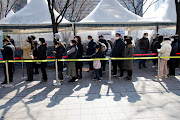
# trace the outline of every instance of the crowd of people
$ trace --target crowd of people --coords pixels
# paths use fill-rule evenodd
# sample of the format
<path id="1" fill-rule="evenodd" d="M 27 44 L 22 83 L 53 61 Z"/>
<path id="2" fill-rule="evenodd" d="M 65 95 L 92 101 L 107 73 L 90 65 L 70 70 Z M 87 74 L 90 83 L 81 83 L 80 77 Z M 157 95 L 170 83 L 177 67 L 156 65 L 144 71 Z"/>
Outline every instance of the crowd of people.
<path id="1" fill-rule="evenodd" d="M 83 53 L 86 52 L 85 58 L 106 58 L 106 54 L 108 50 L 109 45 L 107 39 L 106 41 L 102 35 L 99 38 L 98 42 L 95 42 L 92 37 L 93 36 L 88 36 L 89 44 L 86 46 L 83 45 L 80 36 L 75 36 L 73 40 L 70 41 L 70 45 L 67 45 L 63 42 L 56 39 L 54 42 L 54 51 L 52 51 L 56 58 L 57 59 L 63 59 L 63 55 L 67 55 L 69 59 L 84 59 Z M 150 52 L 154 53 L 158 53 L 162 57 L 176 56 L 176 53 L 179 52 L 180 44 L 179 35 L 174 35 L 167 37 L 157 34 L 154 38 L 151 46 L 148 37 L 148 33 L 144 33 L 143 38 L 138 41 L 138 45 L 140 49 L 142 54 L 145 54 Z M 46 42 L 44 38 L 40 38 L 37 42 L 35 36 L 28 36 L 26 40 L 22 43 L 21 48 L 23 51 L 22 60 L 47 60 L 47 53 L 48 47 Z M 133 38 L 130 36 L 124 36 L 124 38 L 118 33 L 116 33 L 116 39 L 113 44 L 110 43 L 112 48 L 111 51 L 110 56 L 114 58 L 119 58 L 126 57 L 130 58 L 134 56 L 134 50 L 136 46 L 133 42 Z M 82 68 L 84 62 L 80 61 L 74 62 L 76 61 L 67 62 L 67 66 L 63 61 L 58 61 L 58 76 L 59 80 L 55 84 L 57 85 L 64 80 L 63 71 L 64 67 L 67 67 L 67 75 L 72 79 L 67 82 L 74 82 L 79 79 L 83 79 Z M 124 79 L 128 81 L 132 81 L 133 67 L 133 60 L 113 60 L 112 63 L 113 68 L 112 71 L 112 76 L 118 76 L 118 70 L 119 72 L 119 78 L 124 78 L 124 72 L 127 72 L 127 76 Z M 41 83 L 46 83 L 48 79 L 46 70 L 47 64 L 46 62 L 26 62 L 27 70 L 27 81 L 33 81 L 33 74 L 39 74 L 38 68 L 40 68 L 42 73 L 42 78 Z M 179 60 L 177 59 L 161 58 L 160 67 L 161 65 L 160 74 L 160 78 L 169 77 L 175 76 L 175 69 L 178 65 Z M 94 81 L 100 81 L 103 76 L 102 72 L 105 72 L 106 68 L 107 61 L 103 60 L 97 60 L 88 62 L 89 66 L 89 72 L 94 72 L 95 74 Z M 15 47 L 14 40 L 11 39 L 10 36 L 6 36 L 6 39 L 3 39 L 4 47 L 0 49 L 3 56 L 3 60 L 14 60 L 15 54 Z M 13 63 L 8 62 L 9 81 L 13 83 L 13 75 L 14 67 Z M 147 68 L 145 59 L 139 61 L 139 69 Z M 4 66 L 4 74 L 5 76 L 3 84 L 7 84 L 6 64 Z M 153 59 L 153 69 L 158 63 L 157 59 Z M 167 67 L 169 65 L 169 73 Z"/>

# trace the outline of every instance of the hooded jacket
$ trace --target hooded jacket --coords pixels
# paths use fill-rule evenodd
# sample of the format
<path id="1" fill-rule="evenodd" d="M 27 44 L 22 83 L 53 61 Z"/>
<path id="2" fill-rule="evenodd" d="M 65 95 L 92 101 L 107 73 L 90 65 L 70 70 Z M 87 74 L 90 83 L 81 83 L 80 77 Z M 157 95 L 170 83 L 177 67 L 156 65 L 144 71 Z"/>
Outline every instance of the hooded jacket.
<path id="1" fill-rule="evenodd" d="M 158 49 L 158 53 L 160 54 L 160 57 L 169 57 L 171 53 L 172 48 L 171 45 L 171 41 L 165 41 L 161 43 L 161 47 L 162 48 Z M 162 58 L 165 60 L 169 60 L 169 58 Z"/>

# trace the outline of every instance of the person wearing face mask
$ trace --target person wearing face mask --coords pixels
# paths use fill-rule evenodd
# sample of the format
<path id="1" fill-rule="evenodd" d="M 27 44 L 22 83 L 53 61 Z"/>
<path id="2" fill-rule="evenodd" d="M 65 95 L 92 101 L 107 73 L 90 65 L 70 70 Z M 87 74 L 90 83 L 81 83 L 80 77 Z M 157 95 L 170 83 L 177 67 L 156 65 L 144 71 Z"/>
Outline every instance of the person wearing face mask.
<path id="1" fill-rule="evenodd" d="M 172 59 L 172 58 L 168 61 L 169 71 L 168 77 L 174 77 L 175 75 L 175 68 L 176 60 L 178 59 Z M 171 43 L 172 41 L 171 45 L 172 49 L 170 56 L 176 56 L 176 54 L 178 50 L 178 40 L 174 37 L 176 36 L 172 36 L 171 39 Z"/>
<path id="2" fill-rule="evenodd" d="M 74 38 L 77 43 L 78 53 L 77 52 L 77 57 L 75 58 L 79 59 L 83 59 L 83 57 L 84 49 L 81 41 L 81 37 L 79 36 L 75 36 L 75 38 Z M 82 79 L 82 72 L 83 62 L 79 61 L 77 62 L 76 63 L 76 73 L 78 77 L 78 79 Z M 79 73 L 80 71 L 80 75 Z"/>
<path id="3" fill-rule="evenodd" d="M 169 57 L 171 53 L 172 47 L 171 46 L 171 42 L 169 38 L 164 38 L 164 40 L 161 44 L 161 48 L 159 49 L 158 50 L 159 55 L 160 53 L 160 57 Z M 168 62 L 169 58 L 161 58 L 160 61 L 160 74 L 159 78 L 167 78 L 168 73 L 167 66 L 167 60 Z"/>
<path id="4" fill-rule="evenodd" d="M 75 82 L 77 78 L 76 67 L 75 62 L 68 62 L 67 65 L 67 75 L 72 77 L 73 78 L 69 81 L 67 82 Z M 76 59 L 78 51 L 78 49 L 76 45 L 78 43 L 74 40 L 71 40 L 70 45 L 70 49 L 67 51 L 68 59 Z"/>
<path id="5" fill-rule="evenodd" d="M 64 43 L 58 41 L 56 42 L 55 43 L 55 51 L 53 51 L 53 53 L 56 57 L 56 59 L 62 59 L 65 52 L 65 47 Z M 62 64 L 65 64 L 61 61 L 58 61 L 58 75 L 59 81 L 55 81 L 57 82 L 53 84 L 56 85 L 60 85 L 60 82 L 65 80 L 62 79 L 64 79 L 63 75 L 63 71 L 64 65 Z"/>
<path id="6" fill-rule="evenodd" d="M 116 39 L 113 46 L 111 56 L 112 57 L 118 58 L 119 57 L 123 57 L 123 52 L 125 47 L 125 43 L 123 42 L 121 38 L 121 34 L 117 33 L 116 34 Z M 114 60 L 113 62 L 112 60 L 113 70 L 112 76 L 117 76 L 117 68 L 118 66 L 121 71 L 122 67 L 122 61 L 120 61 Z"/>
<path id="7" fill-rule="evenodd" d="M 133 60 L 125 60 L 123 63 L 123 64 L 120 77 L 123 77 L 124 75 L 124 71 L 127 71 L 128 75 L 127 73 L 127 77 L 125 77 L 125 80 L 129 81 L 127 80 L 132 80 L 132 76 L 133 64 Z M 126 38 L 125 41 L 125 48 L 123 53 L 124 55 L 122 56 L 129 58 L 133 57 L 134 55 L 134 49 L 135 47 L 132 42 L 131 38 Z"/>
<path id="8" fill-rule="evenodd" d="M 22 59 L 27 60 L 33 60 L 34 58 L 33 53 L 34 47 L 35 49 L 34 44 L 32 38 L 33 37 L 28 36 L 26 40 L 22 43 L 21 49 L 23 50 L 23 55 Z M 27 73 L 28 79 L 25 81 L 33 81 L 33 64 L 30 62 L 28 62 L 26 63 L 27 67 Z"/>
<path id="9" fill-rule="evenodd" d="M 98 37 L 100 38 L 99 39 L 100 47 L 102 47 L 102 43 L 106 46 L 106 50 L 103 52 L 102 50 L 102 55 L 103 53 L 102 57 L 103 56 L 102 58 L 106 58 L 106 54 L 108 50 L 108 46 L 109 47 L 107 42 L 102 35 Z M 100 77 L 102 77 L 102 72 L 105 72 L 106 65 L 107 61 L 101 61 L 101 64 L 102 68 L 100 70 Z"/>
<path id="10" fill-rule="evenodd" d="M 139 47 L 141 51 L 142 54 L 147 54 L 149 50 L 150 45 L 149 44 L 148 33 L 144 33 L 144 34 L 143 38 L 139 40 Z M 142 67 L 142 64 L 144 68 L 147 68 L 145 64 L 146 60 L 140 60 L 139 65 L 139 69 L 143 68 Z"/>
<path id="11" fill-rule="evenodd" d="M 33 54 L 35 60 L 36 60 L 38 56 L 38 50 L 37 52 L 39 41 L 37 41 L 35 36 L 31 35 L 31 37 L 33 40 L 35 48 L 34 47 Z M 32 73 L 36 74 L 39 74 L 38 67 L 37 63 L 35 61 L 33 64 L 33 70 L 34 70 L 36 71 Z"/>
<path id="12" fill-rule="evenodd" d="M 37 50 L 38 55 L 37 59 L 40 60 L 45 60 L 47 57 L 47 44 L 45 43 L 45 39 L 43 38 L 39 38 L 39 46 Z M 47 82 L 47 75 L 46 70 L 47 64 L 48 63 L 44 62 L 39 63 L 41 62 L 36 63 L 39 64 L 40 67 L 42 72 L 42 79 L 41 83 L 43 83 Z"/>
<path id="13" fill-rule="evenodd" d="M 15 53 L 13 52 L 15 52 L 15 48 L 14 45 L 11 44 L 9 40 L 5 39 L 3 41 L 4 45 L 3 48 L 0 49 L 3 56 L 3 60 L 14 60 Z M 13 82 L 13 63 L 9 63 L 8 61 L 8 68 L 9 78 L 9 82 Z M 7 84 L 6 66 L 4 63 L 4 73 L 5 79 L 4 77 L 4 82 L 0 84 Z"/>
<path id="14" fill-rule="evenodd" d="M 87 55 L 89 59 L 93 57 L 92 56 L 95 52 L 96 51 L 95 46 L 96 44 L 93 39 L 92 36 L 88 36 L 88 40 L 90 41 L 88 44 L 88 46 L 86 46 L 87 53 L 85 54 Z M 87 72 L 93 71 L 94 70 L 93 66 L 93 62 L 91 61 L 87 62 L 89 63 L 89 71 Z"/>

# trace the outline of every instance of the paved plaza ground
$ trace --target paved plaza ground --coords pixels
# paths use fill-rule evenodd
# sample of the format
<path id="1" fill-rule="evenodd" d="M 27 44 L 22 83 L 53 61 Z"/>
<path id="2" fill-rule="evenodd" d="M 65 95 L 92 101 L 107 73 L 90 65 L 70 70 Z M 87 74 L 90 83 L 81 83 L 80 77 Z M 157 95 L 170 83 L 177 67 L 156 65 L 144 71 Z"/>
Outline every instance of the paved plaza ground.
<path id="1" fill-rule="evenodd" d="M 132 82 L 112 77 L 114 84 L 108 85 L 104 82 L 108 80 L 108 68 L 101 82 L 92 81 L 93 75 L 83 71 L 83 79 L 77 82 L 73 83 L 68 83 L 69 78 L 65 76 L 65 78 L 62 86 L 52 86 L 53 79 L 55 79 L 55 71 L 51 69 L 48 69 L 48 83 L 44 84 L 39 83 L 41 79 L 41 74 L 33 76 L 35 81 L 30 83 L 26 82 L 21 78 L 22 76 L 20 67 L 16 68 L 14 79 L 13 88 L 6 88 L 0 87 L 0 120 L 180 120 L 180 75 L 173 78 L 164 79 L 161 83 L 152 81 L 156 75 L 156 69 L 151 69 L 151 64 L 150 62 L 147 69 L 139 70 L 136 64 L 134 68 L 133 80 Z M 4 69 L 0 68 L 0 82 L 3 82 L 3 70 Z M 177 68 L 177 75 L 179 71 Z"/>

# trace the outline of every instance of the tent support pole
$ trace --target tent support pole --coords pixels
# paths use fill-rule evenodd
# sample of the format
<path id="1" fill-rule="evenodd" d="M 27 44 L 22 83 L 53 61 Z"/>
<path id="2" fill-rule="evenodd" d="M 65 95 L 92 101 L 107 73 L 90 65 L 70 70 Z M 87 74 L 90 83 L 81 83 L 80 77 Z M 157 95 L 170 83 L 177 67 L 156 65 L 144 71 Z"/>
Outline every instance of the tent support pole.
<path id="1" fill-rule="evenodd" d="M 156 25 L 156 32 L 158 35 L 159 29 L 159 25 Z"/>
<path id="2" fill-rule="evenodd" d="M 73 35 L 76 36 L 76 28 L 75 23 L 72 23 Z"/>

